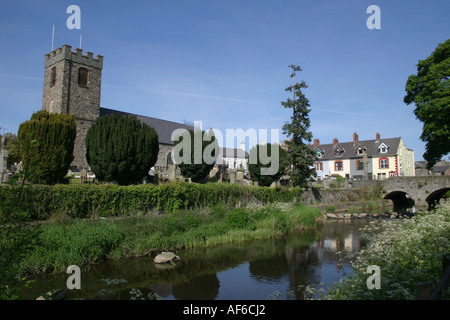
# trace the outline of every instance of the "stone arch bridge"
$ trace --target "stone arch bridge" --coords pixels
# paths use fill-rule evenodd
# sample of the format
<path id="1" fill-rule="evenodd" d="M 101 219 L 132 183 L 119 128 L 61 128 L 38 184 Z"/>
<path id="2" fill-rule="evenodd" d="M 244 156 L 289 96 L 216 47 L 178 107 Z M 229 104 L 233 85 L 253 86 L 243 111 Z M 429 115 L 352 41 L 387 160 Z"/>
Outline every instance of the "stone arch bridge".
<path id="1" fill-rule="evenodd" d="M 392 177 L 386 180 L 368 181 L 356 181 L 352 182 L 353 187 L 368 185 L 374 186 L 378 185 L 382 187 L 383 198 L 392 200 L 395 207 L 413 208 L 418 208 L 427 210 L 436 205 L 445 193 L 450 190 L 450 176 L 418 176 L 416 177 Z"/>

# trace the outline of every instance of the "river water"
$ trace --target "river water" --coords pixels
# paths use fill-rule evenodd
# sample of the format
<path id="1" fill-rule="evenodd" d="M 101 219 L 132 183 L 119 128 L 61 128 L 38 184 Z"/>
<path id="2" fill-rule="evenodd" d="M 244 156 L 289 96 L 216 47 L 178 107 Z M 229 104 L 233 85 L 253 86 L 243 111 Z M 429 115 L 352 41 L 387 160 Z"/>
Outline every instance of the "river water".
<path id="1" fill-rule="evenodd" d="M 81 269 L 81 289 L 68 290 L 66 284 L 69 274 L 45 275 L 35 279 L 31 288 L 24 292 L 20 299 L 35 299 L 42 294 L 53 289 L 65 289 L 67 299 L 112 299 L 208 299 L 255 300 L 278 299 L 304 299 L 304 285 L 313 285 L 317 289 L 322 288 L 326 290 L 329 284 L 339 281 L 344 275 L 352 273 L 351 265 L 346 261 L 341 261 L 338 252 L 351 253 L 359 251 L 365 244 L 361 237 L 361 228 L 373 220 L 328 220 L 320 230 L 296 232 L 280 238 L 222 245 L 215 247 L 179 250 L 175 253 L 181 257 L 181 261 L 175 266 L 156 266 L 151 258 L 136 258 L 91 265 Z"/>

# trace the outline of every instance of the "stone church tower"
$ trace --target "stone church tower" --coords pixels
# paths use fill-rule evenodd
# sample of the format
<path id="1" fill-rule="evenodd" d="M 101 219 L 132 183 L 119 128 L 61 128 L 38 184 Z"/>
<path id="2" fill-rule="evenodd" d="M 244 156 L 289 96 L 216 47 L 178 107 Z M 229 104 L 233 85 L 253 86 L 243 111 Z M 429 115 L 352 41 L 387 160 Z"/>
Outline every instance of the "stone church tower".
<path id="1" fill-rule="evenodd" d="M 45 70 L 42 108 L 52 113 L 61 113 L 74 115 L 77 123 L 77 137 L 75 141 L 74 152 L 74 159 L 71 166 L 76 166 L 80 170 L 83 168 L 89 168 L 85 156 L 86 151 L 84 139 L 89 128 L 100 115 L 101 81 L 101 77 L 103 65 L 103 56 L 98 55 L 94 58 L 92 52 L 86 52 L 84 56 L 81 49 L 76 49 L 72 53 L 70 45 L 65 45 L 45 55 Z"/>

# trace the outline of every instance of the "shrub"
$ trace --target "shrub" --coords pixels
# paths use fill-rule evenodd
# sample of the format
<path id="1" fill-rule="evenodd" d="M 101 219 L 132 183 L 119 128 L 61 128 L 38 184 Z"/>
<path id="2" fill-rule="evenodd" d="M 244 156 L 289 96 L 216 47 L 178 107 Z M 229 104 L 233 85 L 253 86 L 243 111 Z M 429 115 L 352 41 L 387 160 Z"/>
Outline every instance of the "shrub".
<path id="1" fill-rule="evenodd" d="M 336 209 L 335 206 L 331 205 L 327 205 L 329 206 L 326 206 L 326 212 L 329 213 L 334 213 Z"/>
<path id="2" fill-rule="evenodd" d="M 182 139 L 175 140 L 174 153 L 176 158 L 180 158 L 176 162 L 180 169 L 182 175 L 186 178 L 191 178 L 192 181 L 197 182 L 202 182 L 205 180 L 215 164 L 215 159 L 217 158 L 219 149 L 217 141 L 212 130 L 208 132 L 194 133 L 194 131 L 190 129 L 189 134 L 181 135 Z M 201 163 L 195 158 L 195 151 L 196 149 L 195 144 L 201 142 Z M 207 159 L 204 157 L 204 153 L 211 159 Z M 199 138 L 197 143 L 196 141 L 197 134 Z M 185 141 L 186 138 L 190 141 Z"/>
<path id="3" fill-rule="evenodd" d="M 415 299 L 415 293 L 416 283 L 430 281 L 435 284 L 439 279 L 442 273 L 442 257 L 450 251 L 450 203 L 438 207 L 435 212 L 429 212 L 421 214 L 416 214 L 415 218 L 399 221 L 385 221 L 380 224 L 366 227 L 365 232 L 372 244 L 353 258 L 352 265 L 355 273 L 333 286 L 329 292 L 327 299 L 338 299 L 353 300 L 357 299 L 372 300 L 390 299 L 394 300 Z M 382 270 L 381 277 L 381 288 L 377 290 L 367 290 L 367 269 L 369 265 L 377 265 Z"/>
<path id="4" fill-rule="evenodd" d="M 232 229 L 239 229 L 244 228 L 247 226 L 248 220 L 248 216 L 244 209 L 233 209 L 227 213 L 227 222 L 228 226 Z"/>
<path id="5" fill-rule="evenodd" d="M 100 181 L 116 182 L 122 185 L 134 184 L 140 182 L 148 173 L 150 169 L 156 162 L 159 149 L 158 137 L 156 131 L 145 123 L 141 123 L 135 116 L 127 115 L 127 116 L 113 114 L 99 117 L 89 129 L 86 135 L 86 158 L 96 177 Z"/>
<path id="6" fill-rule="evenodd" d="M 273 163 L 263 164 L 261 163 L 260 154 L 270 158 L 272 161 L 272 148 L 270 143 L 263 145 L 257 145 L 252 148 L 249 156 L 250 160 L 254 158 L 256 159 L 256 163 L 249 163 L 249 171 L 252 181 L 257 181 L 259 185 L 268 187 L 274 182 L 278 181 L 285 172 L 285 170 L 289 163 L 287 152 L 279 145 L 274 145 L 274 150 L 278 149 L 278 157 L 276 165 L 275 163 L 276 172 L 271 175 L 265 175 L 260 172 L 264 168 L 268 168 L 274 165 Z"/>
<path id="7" fill-rule="evenodd" d="M 357 207 L 355 206 L 350 206 L 347 210 L 348 213 L 354 214 L 358 212 Z"/>
<path id="8" fill-rule="evenodd" d="M 20 148 L 20 152 L 24 168 L 29 170 L 29 181 L 34 183 L 51 184 L 62 182 L 68 171 L 70 164 L 73 160 L 74 143 L 76 135 L 76 122 L 73 115 L 49 113 L 43 109 L 33 114 L 30 120 L 19 125 L 18 135 Z M 38 141 L 34 148 L 29 148 L 32 141 Z"/>
<path id="9" fill-rule="evenodd" d="M 186 209 L 195 209 L 213 207 L 212 214 L 224 215 L 228 208 L 233 208 L 239 203 L 243 206 L 249 203 L 269 204 L 276 202 L 292 202 L 295 198 L 300 200 L 302 192 L 300 188 L 287 189 L 281 188 L 264 188 L 249 186 L 240 186 L 233 184 L 191 184 L 182 182 L 157 185 L 150 184 L 123 186 L 109 184 L 101 185 L 92 184 L 86 185 L 57 185 L 53 186 L 37 185 L 30 186 L 27 202 L 30 202 L 30 220 L 46 219 L 54 215 L 78 218 L 90 218 L 129 215 L 140 215 L 157 211 L 168 213 Z M 6 198 L 12 192 L 10 188 L 1 187 L 0 200 Z M 32 199 L 39 199 L 39 201 L 28 201 Z"/>

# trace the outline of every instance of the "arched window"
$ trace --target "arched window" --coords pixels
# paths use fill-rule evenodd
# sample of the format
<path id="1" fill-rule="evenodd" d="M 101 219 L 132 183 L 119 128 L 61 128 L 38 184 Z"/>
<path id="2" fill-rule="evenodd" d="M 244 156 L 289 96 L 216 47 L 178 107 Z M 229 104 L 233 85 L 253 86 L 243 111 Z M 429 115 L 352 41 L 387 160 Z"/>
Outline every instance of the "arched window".
<path id="1" fill-rule="evenodd" d="M 169 165 L 173 165 L 172 152 L 171 150 L 170 153 L 169 151 L 166 157 L 167 163 L 165 164 Z"/>
<path id="2" fill-rule="evenodd" d="M 89 73 L 87 69 L 83 68 L 79 68 L 78 79 L 78 83 L 80 86 L 84 86 L 87 87 L 88 85 L 88 73 Z"/>
<path id="3" fill-rule="evenodd" d="M 52 87 L 55 86 L 56 82 L 56 67 L 53 67 L 51 70 L 50 82 L 50 86 Z"/>

